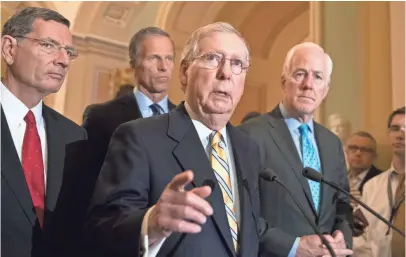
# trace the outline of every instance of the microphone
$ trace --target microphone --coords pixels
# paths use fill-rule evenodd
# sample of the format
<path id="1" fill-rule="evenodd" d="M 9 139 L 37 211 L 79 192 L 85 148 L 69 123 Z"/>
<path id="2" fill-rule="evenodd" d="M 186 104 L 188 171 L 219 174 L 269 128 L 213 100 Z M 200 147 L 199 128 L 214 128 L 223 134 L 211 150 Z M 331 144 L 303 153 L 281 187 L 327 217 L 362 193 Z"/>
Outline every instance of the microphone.
<path id="1" fill-rule="evenodd" d="M 404 237 L 405 237 L 405 233 L 401 231 L 401 230 L 397 228 L 390 222 L 384 218 L 379 214 L 364 203 L 349 193 L 333 182 L 324 180 L 324 179 L 321 173 L 311 168 L 307 167 L 305 168 L 304 168 L 302 172 L 303 176 L 313 181 L 324 183 L 343 193 L 348 196 L 359 204 L 372 214 L 383 222 L 397 232 Z"/>
<path id="2" fill-rule="evenodd" d="M 171 250 L 167 255 L 167 257 L 173 257 L 177 251 L 181 244 L 184 240 L 187 234 L 188 233 L 182 233 L 180 237 L 174 246 Z M 211 179 L 207 178 L 203 181 L 202 186 L 210 186 L 212 193 L 215 188 L 216 184 L 216 182 Z"/>
<path id="3" fill-rule="evenodd" d="M 327 248 L 329 252 L 332 257 L 336 257 L 336 255 L 330 244 L 326 239 L 321 233 L 320 231 L 310 218 L 306 215 L 302 207 L 295 198 L 290 191 L 283 183 L 279 181 L 278 177 L 272 169 L 268 168 L 264 168 L 260 173 L 260 176 L 265 180 L 269 182 L 272 182 L 277 183 L 288 192 L 289 195 L 301 212 L 315 232 L 319 237 L 323 243 Z"/>

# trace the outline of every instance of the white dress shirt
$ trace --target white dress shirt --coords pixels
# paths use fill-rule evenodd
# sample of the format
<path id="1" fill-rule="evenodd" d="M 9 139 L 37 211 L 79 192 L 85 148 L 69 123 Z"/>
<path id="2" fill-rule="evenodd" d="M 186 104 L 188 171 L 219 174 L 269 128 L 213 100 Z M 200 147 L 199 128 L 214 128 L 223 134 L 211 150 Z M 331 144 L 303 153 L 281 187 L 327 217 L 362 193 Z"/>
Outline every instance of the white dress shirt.
<path id="1" fill-rule="evenodd" d="M 354 257 L 391 257 L 391 242 L 393 230 L 389 229 L 389 234 L 386 234 L 388 230 L 388 225 L 387 225 L 360 206 L 362 211 L 369 224 L 365 229 L 365 232 L 361 236 L 353 238 L 353 245 Z M 392 164 L 389 169 L 367 181 L 364 186 L 363 193 L 361 200 L 362 201 L 386 219 L 390 220 L 391 210 L 388 194 L 388 184 L 391 183 L 392 193 L 392 199 L 395 200 L 396 189 L 399 183 L 404 183 L 404 181 L 399 181 L 399 177 Z"/>
<path id="2" fill-rule="evenodd" d="M 22 151 L 23 143 L 26 127 L 26 122 L 23 120 L 30 109 L 13 94 L 9 90 L 1 81 L 1 92 L 0 101 L 14 144 L 21 163 L 22 159 Z M 37 129 L 40 137 L 42 152 L 44 168 L 44 184 L 46 189 L 47 161 L 47 146 L 45 126 L 44 120 L 42 114 L 42 110 L 43 104 L 42 99 L 36 106 L 31 109 L 35 117 Z"/>
<path id="3" fill-rule="evenodd" d="M 235 213 L 237 221 L 238 227 L 241 224 L 238 186 L 237 179 L 235 164 L 232 149 L 231 141 L 227 133 L 226 127 L 220 130 L 220 132 L 226 142 L 226 146 L 225 150 L 229 163 L 231 184 L 232 186 L 233 201 L 235 209 Z M 210 135 L 213 131 L 196 119 L 196 116 L 190 108 L 188 104 L 185 101 L 185 107 L 188 113 L 192 120 L 194 126 L 198 134 L 200 140 L 209 160 L 211 153 L 211 148 Z M 166 238 L 163 239 L 150 246 L 148 240 L 148 220 L 150 212 L 154 206 L 149 209 L 144 217 L 142 225 L 141 236 L 143 240 L 142 244 L 144 248 L 144 257 L 155 257 L 158 253 L 160 249 Z"/>

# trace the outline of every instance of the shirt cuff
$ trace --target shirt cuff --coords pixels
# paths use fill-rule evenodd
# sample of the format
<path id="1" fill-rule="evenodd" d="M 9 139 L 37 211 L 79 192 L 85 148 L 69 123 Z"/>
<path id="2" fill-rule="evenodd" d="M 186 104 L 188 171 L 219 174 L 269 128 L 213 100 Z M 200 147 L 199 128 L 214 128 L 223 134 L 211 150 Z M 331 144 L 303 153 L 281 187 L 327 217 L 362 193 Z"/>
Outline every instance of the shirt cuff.
<path id="1" fill-rule="evenodd" d="M 300 238 L 298 236 L 295 240 L 293 245 L 288 255 L 288 257 L 295 257 L 297 249 L 299 245 Z"/>
<path id="2" fill-rule="evenodd" d="M 148 226 L 149 216 L 151 212 L 155 206 L 152 206 L 146 213 L 143 219 L 141 231 L 141 246 L 143 250 L 142 252 L 143 252 L 142 256 L 145 257 L 155 257 L 158 253 L 163 244 L 166 239 L 166 237 L 163 238 L 151 245 L 149 244 L 148 233 Z"/>

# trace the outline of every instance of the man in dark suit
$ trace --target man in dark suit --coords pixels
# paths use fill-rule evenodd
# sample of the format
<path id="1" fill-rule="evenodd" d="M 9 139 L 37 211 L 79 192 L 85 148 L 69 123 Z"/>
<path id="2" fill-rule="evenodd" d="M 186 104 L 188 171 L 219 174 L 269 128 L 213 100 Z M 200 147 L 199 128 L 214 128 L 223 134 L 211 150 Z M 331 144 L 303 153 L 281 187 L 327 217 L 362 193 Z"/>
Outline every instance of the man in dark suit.
<path id="1" fill-rule="evenodd" d="M 130 92 L 121 97 L 112 100 L 105 103 L 92 106 L 88 113 L 84 119 L 83 126 L 87 131 L 89 140 L 94 146 L 94 152 L 92 153 L 98 161 L 98 165 L 94 168 L 99 171 L 104 160 L 111 137 L 118 126 L 126 122 L 137 119 L 165 113 L 173 109 L 176 106 L 168 100 L 167 94 L 171 81 L 175 51 L 173 41 L 168 33 L 156 27 L 148 27 L 140 30 L 133 36 L 129 45 L 129 50 L 130 64 L 134 71 L 134 75 L 136 79 L 136 90 Z"/>
<path id="2" fill-rule="evenodd" d="M 362 194 L 364 184 L 370 179 L 377 175 L 383 172 L 372 164 L 377 159 L 377 150 L 376 152 L 377 145 L 376 141 L 373 136 L 369 133 L 365 131 L 359 131 L 352 134 L 348 139 L 345 146 L 349 170 L 348 172 L 350 189 L 353 195 L 357 195 L 361 196 Z"/>
<path id="3" fill-rule="evenodd" d="M 240 33 L 227 23 L 213 23 L 195 31 L 187 42 L 181 57 L 180 80 L 186 101 L 168 114 L 129 122 L 120 126 L 114 134 L 94 192 L 89 218 L 87 224 L 88 238 L 92 243 L 95 251 L 100 250 L 106 256 L 166 256 L 185 257 L 214 256 L 219 257 L 230 256 L 258 256 L 260 236 L 266 228 L 266 224 L 259 216 L 258 173 L 260 168 L 258 146 L 247 136 L 233 127 L 229 122 L 231 116 L 242 95 L 249 62 L 249 52 L 245 42 Z M 170 254 L 181 237 L 181 233 L 187 234 L 177 250 Z M 209 178 L 215 186 L 213 191 L 202 183 Z"/>
<path id="4" fill-rule="evenodd" d="M 4 25 L 2 32 L 2 56 L 7 66 L 5 75 L 1 84 L 1 196 L 1 256 L 6 257 L 54 256 L 48 252 L 47 239 L 52 237 L 53 216 L 56 206 L 63 178 L 65 154 L 65 148 L 70 144 L 86 138 L 86 131 L 71 121 L 45 105 L 42 99 L 51 93 L 56 93 L 60 88 L 63 82 L 71 61 L 77 57 L 77 52 L 72 45 L 72 36 L 69 29 L 70 22 L 57 12 L 42 8 L 26 8 L 12 16 Z"/>
<path id="5" fill-rule="evenodd" d="M 282 102 L 272 111 L 241 125 L 241 129 L 250 134 L 255 141 L 259 144 L 263 166 L 273 169 L 277 174 L 281 182 L 285 184 L 302 205 L 306 213 L 301 213 L 285 190 L 278 185 L 263 181 L 260 184 L 261 210 L 264 218 L 275 227 L 271 228 L 273 252 L 270 256 L 322 256 L 325 248 L 303 215 L 309 216 L 328 240 L 338 256 L 344 256 L 348 254 L 347 245 L 351 246 L 352 235 L 347 219 L 351 212 L 347 197 L 341 194 L 336 190 L 316 182 L 311 182 L 301 175 L 304 167 L 310 167 L 322 173 L 325 179 L 334 182 L 348 190 L 345 161 L 341 143 L 337 137 L 327 129 L 313 120 L 313 113 L 328 93 L 332 64 L 330 57 L 317 45 L 313 43 L 303 43 L 294 47 L 288 52 L 284 65 L 281 79 L 281 83 L 284 94 Z"/>

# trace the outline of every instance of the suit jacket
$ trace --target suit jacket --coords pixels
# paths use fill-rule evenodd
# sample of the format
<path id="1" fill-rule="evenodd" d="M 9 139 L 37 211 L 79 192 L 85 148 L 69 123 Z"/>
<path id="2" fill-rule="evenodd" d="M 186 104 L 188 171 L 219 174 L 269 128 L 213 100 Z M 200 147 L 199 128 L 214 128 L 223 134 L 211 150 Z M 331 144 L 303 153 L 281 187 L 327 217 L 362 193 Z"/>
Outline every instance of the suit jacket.
<path id="1" fill-rule="evenodd" d="M 377 168 L 373 165 L 371 167 L 364 178 L 361 182 L 358 190 L 362 193 L 361 194 L 362 196 L 363 188 L 364 186 L 367 181 L 376 176 L 382 173 L 382 170 L 381 170 Z"/>
<path id="2" fill-rule="evenodd" d="M 120 126 L 115 133 L 111 141 L 108 152 L 99 177 L 93 197 L 87 227 L 94 250 L 101 249 L 104 254 L 99 256 L 140 256 L 140 241 L 141 225 L 145 214 L 148 208 L 156 204 L 166 186 L 175 175 L 190 169 L 195 173 L 194 181 L 185 190 L 200 186 L 206 178 L 216 180 L 207 156 L 192 122 L 182 103 L 173 111 L 167 114 L 129 122 Z M 227 128 L 232 144 L 238 182 L 241 208 L 240 241 L 241 250 L 239 256 L 258 256 L 259 236 L 264 231 L 265 225 L 259 218 L 258 173 L 259 169 L 258 146 L 246 135 L 228 124 Z M 207 199 L 214 209 L 214 213 L 207 221 L 203 228 L 201 233 L 187 235 L 174 257 L 225 256 L 235 256 L 229 227 L 220 188 L 217 186 Z M 166 256 L 180 237 L 180 233 L 173 233 L 164 243 L 157 256 Z"/>
<path id="3" fill-rule="evenodd" d="M 47 239 L 52 237 L 50 232 L 53 225 L 53 218 L 63 178 L 65 154 L 65 147 L 71 143 L 80 140 L 86 139 L 86 134 L 85 130 L 45 105 L 43 107 L 43 114 L 47 139 L 47 179 L 45 204 L 44 227 L 41 229 L 38 222 L 24 174 L 22 166 L 13 142 L 9 128 L 2 109 L 1 126 L 1 196 L 2 205 L 1 212 L 1 245 L 1 256 L 6 257 L 14 257 L 47 256 L 46 249 L 46 243 Z"/>
<path id="4" fill-rule="evenodd" d="M 334 189 L 323 184 L 321 186 L 321 201 L 318 214 L 316 213 L 310 191 L 308 180 L 302 176 L 303 165 L 287 126 L 278 107 L 271 112 L 254 119 L 240 126 L 242 130 L 248 133 L 259 145 L 263 167 L 272 168 L 278 176 L 280 181 L 286 185 L 306 211 L 302 214 L 286 191 L 278 185 L 261 180 L 260 185 L 261 214 L 269 222 L 272 227 L 270 232 L 273 252 L 270 256 L 287 256 L 292 247 L 296 237 L 315 234 L 313 230 L 303 215 L 306 215 L 312 219 L 322 233 L 332 233 L 339 228 L 344 234 L 347 244 L 351 245 L 352 239 L 351 231 L 347 220 L 351 214 L 351 210 L 348 204 L 348 198 Z M 315 135 L 321 162 L 321 171 L 325 179 L 336 183 L 345 189 L 349 188 L 342 145 L 337 137 L 321 125 L 314 123 Z"/>

